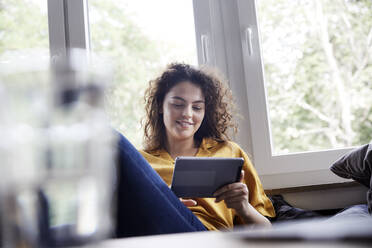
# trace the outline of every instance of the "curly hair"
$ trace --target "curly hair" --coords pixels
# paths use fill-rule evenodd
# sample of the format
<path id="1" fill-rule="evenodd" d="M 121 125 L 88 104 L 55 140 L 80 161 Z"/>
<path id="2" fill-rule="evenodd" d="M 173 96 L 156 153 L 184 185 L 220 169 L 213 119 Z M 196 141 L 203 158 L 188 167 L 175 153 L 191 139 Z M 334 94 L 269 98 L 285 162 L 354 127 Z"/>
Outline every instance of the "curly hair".
<path id="1" fill-rule="evenodd" d="M 237 124 L 233 119 L 233 115 L 235 108 L 231 91 L 228 87 L 225 79 L 214 70 L 210 68 L 204 67 L 197 69 L 189 65 L 182 63 L 171 63 L 167 67 L 159 77 L 149 82 L 149 86 L 145 92 L 145 107 L 146 115 L 144 121 L 144 147 L 146 151 L 150 151 L 162 148 L 165 148 L 166 136 L 165 128 L 161 112 L 163 105 L 164 98 L 171 88 L 182 82 L 188 81 L 200 87 L 205 98 L 205 115 L 201 125 L 195 134 L 194 137 L 197 142 L 201 142 L 203 138 L 208 137 L 220 142 L 226 141 L 230 139 L 227 133 L 228 128 L 232 128 L 233 132 L 237 132 Z"/>

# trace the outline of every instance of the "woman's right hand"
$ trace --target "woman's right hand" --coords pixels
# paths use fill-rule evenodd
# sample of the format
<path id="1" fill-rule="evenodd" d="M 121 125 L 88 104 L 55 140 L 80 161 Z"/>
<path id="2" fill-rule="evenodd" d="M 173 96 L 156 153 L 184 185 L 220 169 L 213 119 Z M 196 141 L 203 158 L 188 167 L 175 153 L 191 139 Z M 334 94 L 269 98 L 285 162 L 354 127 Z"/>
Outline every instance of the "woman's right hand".
<path id="1" fill-rule="evenodd" d="M 187 207 L 197 206 L 195 205 L 197 205 L 197 202 L 195 200 L 191 199 L 187 199 L 179 198 L 182 203 Z"/>

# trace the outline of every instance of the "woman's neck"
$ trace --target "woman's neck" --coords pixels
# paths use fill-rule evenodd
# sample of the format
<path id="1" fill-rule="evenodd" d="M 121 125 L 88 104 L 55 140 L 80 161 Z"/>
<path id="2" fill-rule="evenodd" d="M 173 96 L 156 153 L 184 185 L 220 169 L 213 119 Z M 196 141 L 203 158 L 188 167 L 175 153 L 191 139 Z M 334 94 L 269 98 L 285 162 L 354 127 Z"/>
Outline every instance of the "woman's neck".
<path id="1" fill-rule="evenodd" d="M 166 145 L 166 150 L 174 160 L 177 156 L 195 156 L 198 150 L 197 143 L 193 140 L 195 139 L 180 140 L 174 140 L 168 139 Z"/>

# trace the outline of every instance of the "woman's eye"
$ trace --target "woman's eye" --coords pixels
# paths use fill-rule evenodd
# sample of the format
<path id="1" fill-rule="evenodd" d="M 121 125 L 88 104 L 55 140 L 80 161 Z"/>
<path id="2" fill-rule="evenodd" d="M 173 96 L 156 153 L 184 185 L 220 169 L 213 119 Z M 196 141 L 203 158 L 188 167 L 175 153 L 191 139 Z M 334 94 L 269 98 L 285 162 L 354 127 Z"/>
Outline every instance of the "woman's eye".
<path id="1" fill-rule="evenodd" d="M 173 104 L 174 107 L 179 108 L 183 107 L 183 104 Z"/>
<path id="2" fill-rule="evenodd" d="M 193 106 L 193 109 L 198 111 L 202 109 L 200 106 Z"/>

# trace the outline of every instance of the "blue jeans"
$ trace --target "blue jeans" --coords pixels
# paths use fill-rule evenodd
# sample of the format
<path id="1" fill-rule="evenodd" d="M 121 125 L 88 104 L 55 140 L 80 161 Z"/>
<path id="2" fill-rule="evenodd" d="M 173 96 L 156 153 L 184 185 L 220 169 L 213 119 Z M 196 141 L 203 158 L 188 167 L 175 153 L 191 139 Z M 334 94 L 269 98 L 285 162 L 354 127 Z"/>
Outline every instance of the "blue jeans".
<path id="1" fill-rule="evenodd" d="M 117 214 L 116 218 L 117 224 L 116 233 L 116 237 L 123 237 L 186 232 L 203 231 L 206 229 L 193 213 L 175 196 L 162 179 L 130 142 L 120 134 L 119 134 L 117 172 L 118 177 L 117 188 Z"/>

